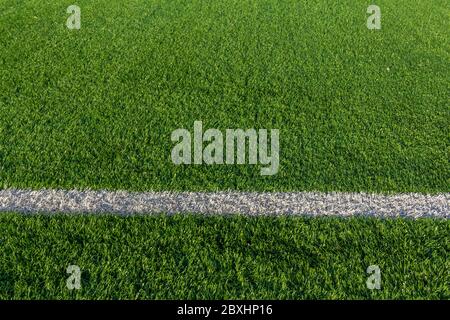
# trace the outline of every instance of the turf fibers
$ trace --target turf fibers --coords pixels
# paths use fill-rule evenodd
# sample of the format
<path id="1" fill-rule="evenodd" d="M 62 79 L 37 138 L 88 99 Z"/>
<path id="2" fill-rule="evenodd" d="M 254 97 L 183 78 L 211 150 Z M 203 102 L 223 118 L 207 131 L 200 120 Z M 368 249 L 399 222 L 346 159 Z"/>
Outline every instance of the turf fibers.
<path id="1" fill-rule="evenodd" d="M 0 188 L 122 189 L 132 191 L 205 191 L 228 190 L 268 191 L 336 191 L 389 193 L 400 192 L 437 193 L 450 192 L 449 140 L 450 6 L 447 0 L 376 0 L 382 11 L 382 30 L 367 30 L 367 6 L 373 3 L 360 0 L 325 1 L 287 0 L 126 0 L 75 1 L 81 9 L 81 30 L 66 29 L 67 7 L 73 3 L 59 0 L 0 0 Z M 158 216 L 29 216 L 12 213 L 0 213 L 0 299 L 88 299 L 237 299 L 450 299 L 449 279 L 450 221 L 429 219 L 317 218 L 293 218 L 207 217 L 192 215 Z M 205 128 L 280 129 L 280 169 L 277 175 L 262 177 L 258 166 L 175 166 L 171 160 L 171 131 L 180 128 L 192 129 L 194 120 L 202 121 Z M 82 269 L 82 290 L 69 291 L 66 287 L 66 267 L 73 263 Z M 382 290 L 368 290 L 366 284 L 368 265 L 379 265 L 382 277 Z"/>
<path id="2" fill-rule="evenodd" d="M 445 0 L 423 1 L 416 0 L 376 1 L 382 11 L 382 30 L 368 30 L 366 26 L 368 1 L 342 1 L 268 0 L 180 0 L 76 1 L 81 10 L 81 30 L 69 30 L 66 26 L 68 1 L 0 0 L 0 188 L 120 189 L 141 191 L 185 190 L 189 191 L 238 190 L 265 191 L 347 191 L 449 193 L 450 168 L 448 164 L 450 47 L 449 3 Z M 280 129 L 280 171 L 276 176 L 260 177 L 258 166 L 239 165 L 225 166 L 175 166 L 170 159 L 172 131 L 178 128 L 192 129 L 194 120 L 203 121 L 205 128 Z"/>
<path id="3" fill-rule="evenodd" d="M 1 214 L 0 219 L 0 299 L 178 299 L 428 299 L 450 299 L 448 253 L 450 249 L 450 220 L 413 219 L 335 218 L 307 218 L 303 217 L 255 218 L 241 216 L 227 217 L 207 217 L 196 215 L 153 216 L 47 216 L 27 216 L 15 214 Z M 81 289 L 72 291 L 66 289 L 67 269 L 68 265 L 78 265 L 81 269 Z M 381 272 L 381 290 L 370 290 L 366 287 L 367 269 L 371 265 L 379 265 Z"/>

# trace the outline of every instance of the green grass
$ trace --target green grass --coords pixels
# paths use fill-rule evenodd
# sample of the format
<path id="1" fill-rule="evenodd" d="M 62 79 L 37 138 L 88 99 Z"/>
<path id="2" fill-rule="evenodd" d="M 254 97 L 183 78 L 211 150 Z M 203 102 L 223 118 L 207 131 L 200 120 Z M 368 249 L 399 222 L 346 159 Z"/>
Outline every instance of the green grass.
<path id="1" fill-rule="evenodd" d="M 81 31 L 66 29 L 68 1 L 0 0 L 0 188 L 78 188 L 144 190 L 361 191 L 384 192 L 450 192 L 449 142 L 450 6 L 447 0 L 376 0 L 382 11 L 382 30 L 373 32 L 366 28 L 368 1 L 356 0 L 328 1 L 284 0 L 126 0 L 76 1 L 81 8 Z M 449 279 L 450 220 L 380 220 L 369 218 L 266 218 L 182 216 L 133 217 L 95 216 L 28 216 L 0 213 L 0 299 L 136 298 L 141 299 L 234 299 L 328 299 L 450 299 Z M 280 128 L 280 169 L 278 175 L 262 178 L 259 166 L 174 166 L 171 161 L 171 132 L 180 127 L 192 131 L 194 119 L 202 121 L 204 128 Z M 66 287 L 66 267 L 72 263 L 82 267 L 82 290 L 70 292 Z M 366 289 L 366 267 L 379 264 L 382 274 L 382 291 Z"/>
<path id="2" fill-rule="evenodd" d="M 81 8 L 81 31 L 69 30 L 65 27 L 68 1 L 0 0 L 0 188 L 76 188 L 150 190 L 223 190 L 227 189 L 269 191 L 292 190 L 402 192 L 449 192 L 450 169 L 448 165 L 450 46 L 449 2 L 445 0 L 421 1 L 417 0 L 375 1 L 382 9 L 382 31 L 371 31 L 366 28 L 367 8 L 371 2 L 350 0 L 336 1 L 276 0 L 126 0 L 75 1 Z M 269 177 L 260 177 L 258 166 L 174 166 L 170 159 L 170 133 L 177 128 L 192 128 L 194 120 L 202 120 L 205 128 L 280 128 L 281 160 L 279 174 Z"/>
<path id="3" fill-rule="evenodd" d="M 329 218 L 295 218 L 205 217 L 192 215 L 129 217 L 105 216 L 26 216 L 15 214 L 2 214 L 0 218 L 0 299 L 83 299 L 87 298 L 170 299 L 344 299 L 450 299 L 449 250 L 450 220 L 421 220 L 395 219 L 390 220 L 353 218 L 349 219 Z M 74 263 L 82 269 L 82 288 L 78 291 L 69 291 L 66 287 L 66 268 Z M 381 270 L 382 290 L 369 290 L 366 286 L 366 270 L 369 265 L 378 265 Z"/>

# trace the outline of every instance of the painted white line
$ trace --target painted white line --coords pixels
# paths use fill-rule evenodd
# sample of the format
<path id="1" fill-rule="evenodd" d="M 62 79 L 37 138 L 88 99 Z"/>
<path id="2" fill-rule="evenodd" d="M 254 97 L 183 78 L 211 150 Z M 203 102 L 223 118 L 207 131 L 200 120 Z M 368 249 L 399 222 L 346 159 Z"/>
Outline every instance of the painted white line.
<path id="1" fill-rule="evenodd" d="M 361 193 L 284 192 L 266 193 L 232 191 L 228 192 L 138 192 L 116 191 L 39 190 L 26 190 L 8 189 L 0 191 L 0 211 L 7 212 L 36 213 L 87 213 L 94 214 L 103 213 L 120 214 L 191 213 L 219 215 L 224 214 L 267 215 L 306 215 L 353 216 L 358 215 L 382 217 L 407 217 L 416 218 L 425 217 L 450 218 L 450 193 L 431 195 L 412 193 L 385 195 Z"/>

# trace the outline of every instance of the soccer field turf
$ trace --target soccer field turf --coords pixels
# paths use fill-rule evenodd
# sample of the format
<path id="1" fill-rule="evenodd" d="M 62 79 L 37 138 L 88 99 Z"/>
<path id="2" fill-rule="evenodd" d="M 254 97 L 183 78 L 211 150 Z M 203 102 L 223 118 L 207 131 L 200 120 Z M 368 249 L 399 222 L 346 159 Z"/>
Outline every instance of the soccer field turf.
<path id="1" fill-rule="evenodd" d="M 449 191 L 448 139 L 450 59 L 448 1 L 376 1 L 382 10 L 382 30 L 368 30 L 366 26 L 368 2 L 364 1 L 277 1 L 271 0 L 159 1 L 78 1 L 81 11 L 81 30 L 70 30 L 65 26 L 67 1 L 20 1 L 2 0 L 0 20 L 0 188 L 78 188 L 143 190 L 169 190 L 334 191 L 413 192 L 436 193 Z M 173 165 L 170 156 L 174 143 L 170 140 L 172 131 L 181 127 L 192 131 L 195 120 L 202 121 L 204 128 L 280 129 L 280 168 L 275 176 L 260 176 L 260 165 Z"/>
<path id="2" fill-rule="evenodd" d="M 193 215 L 128 217 L 100 216 L 46 216 L 30 217 L 14 214 L 2 214 L 0 218 L 0 299 L 19 298 L 36 299 L 74 298 L 171 299 L 311 299 L 449 299 L 449 244 L 450 220 L 430 220 L 355 218 L 346 219 L 332 218 L 293 218 L 205 217 Z M 66 289 L 67 267 L 73 263 L 81 268 L 81 289 L 72 291 Z M 366 283 L 369 276 L 366 271 L 370 265 L 378 265 L 381 271 L 381 290 L 368 290 Z"/>
<path id="3" fill-rule="evenodd" d="M 411 202 L 422 215 L 430 207 L 442 217 L 448 217 L 450 182 L 449 150 L 450 4 L 445 0 L 375 1 L 381 9 L 381 30 L 369 30 L 366 26 L 370 1 L 242 0 L 162 0 L 36 1 L 0 0 L 0 190 L 6 190 L 9 197 L 0 196 L 0 299 L 23 298 L 296 298 L 424 298 L 449 299 L 449 254 L 450 232 L 449 219 L 409 219 L 272 217 L 156 216 L 29 216 L 8 212 L 19 200 L 15 189 L 117 190 L 136 191 L 364 192 L 380 194 L 416 193 L 438 195 L 442 201 L 437 205 Z M 175 165 L 171 156 L 176 143 L 170 140 L 173 131 L 183 128 L 194 134 L 194 123 L 202 121 L 203 129 L 279 129 L 279 166 L 275 175 L 261 175 L 262 164 Z M 82 271 L 82 290 L 69 291 L 66 287 L 67 265 L 79 265 Z M 367 266 L 379 265 L 382 275 L 382 290 L 369 290 L 366 286 Z M 71 31 L 66 25 L 68 5 L 75 4 L 81 8 L 81 29 Z M 390 202 L 379 207 L 396 215 L 408 215 Z M 47 203 L 37 196 L 36 207 Z M 324 203 L 323 212 L 336 203 Z"/>

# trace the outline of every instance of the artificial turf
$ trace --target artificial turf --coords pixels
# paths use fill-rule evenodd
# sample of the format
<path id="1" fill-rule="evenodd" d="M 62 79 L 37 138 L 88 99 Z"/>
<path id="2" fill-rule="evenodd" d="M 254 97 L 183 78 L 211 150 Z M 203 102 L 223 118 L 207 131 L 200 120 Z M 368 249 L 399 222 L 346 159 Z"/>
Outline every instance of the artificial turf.
<path id="1" fill-rule="evenodd" d="M 66 29 L 67 9 L 72 1 L 0 0 L 0 188 L 74 188 L 144 190 L 227 190 L 278 191 L 291 190 L 449 193 L 450 168 L 448 164 L 450 44 L 449 2 L 445 0 L 422 1 L 418 0 L 376 1 L 382 12 L 382 30 L 368 30 L 366 26 L 368 1 L 352 0 L 333 1 L 277 0 L 126 0 L 75 1 L 81 9 L 81 30 Z M 280 171 L 271 177 L 260 176 L 258 166 L 233 165 L 211 166 L 204 165 L 176 166 L 171 161 L 171 132 L 178 128 L 192 129 L 194 120 L 202 120 L 205 128 L 280 129 Z"/>
<path id="2" fill-rule="evenodd" d="M 326 1 L 288 0 L 126 0 L 75 1 L 81 9 L 81 30 L 66 29 L 68 1 L 0 0 L 0 188 L 53 188 L 151 190 L 351 191 L 440 193 L 450 191 L 449 134 L 450 21 L 448 0 L 375 1 L 382 11 L 382 30 L 366 29 L 367 9 L 371 2 L 359 0 Z M 205 298 L 354 299 L 450 299 L 449 278 L 450 220 L 379 220 L 371 218 L 274 218 L 179 216 L 29 216 L 0 213 L 0 299 L 76 298 L 183 299 Z M 202 121 L 204 128 L 280 129 L 280 169 L 277 175 L 262 177 L 258 166 L 234 165 L 209 166 L 205 165 L 175 166 L 171 160 L 171 132 L 181 127 L 192 131 L 194 120 Z M 82 269 L 82 290 L 69 291 L 66 287 L 66 268 L 73 263 Z M 382 274 L 382 290 L 366 289 L 367 266 L 379 264 Z"/>
<path id="3" fill-rule="evenodd" d="M 129 217 L 107 216 L 27 216 L 15 214 L 1 214 L 0 219 L 0 299 L 222 299 L 450 299 L 449 274 L 450 220 L 348 218 L 262 217 L 258 218 L 241 216 L 211 217 L 191 215 Z M 81 289 L 71 291 L 66 288 L 67 268 L 71 264 L 81 268 Z M 378 265 L 381 271 L 381 290 L 369 290 L 366 285 L 367 269 L 371 265 Z"/>

